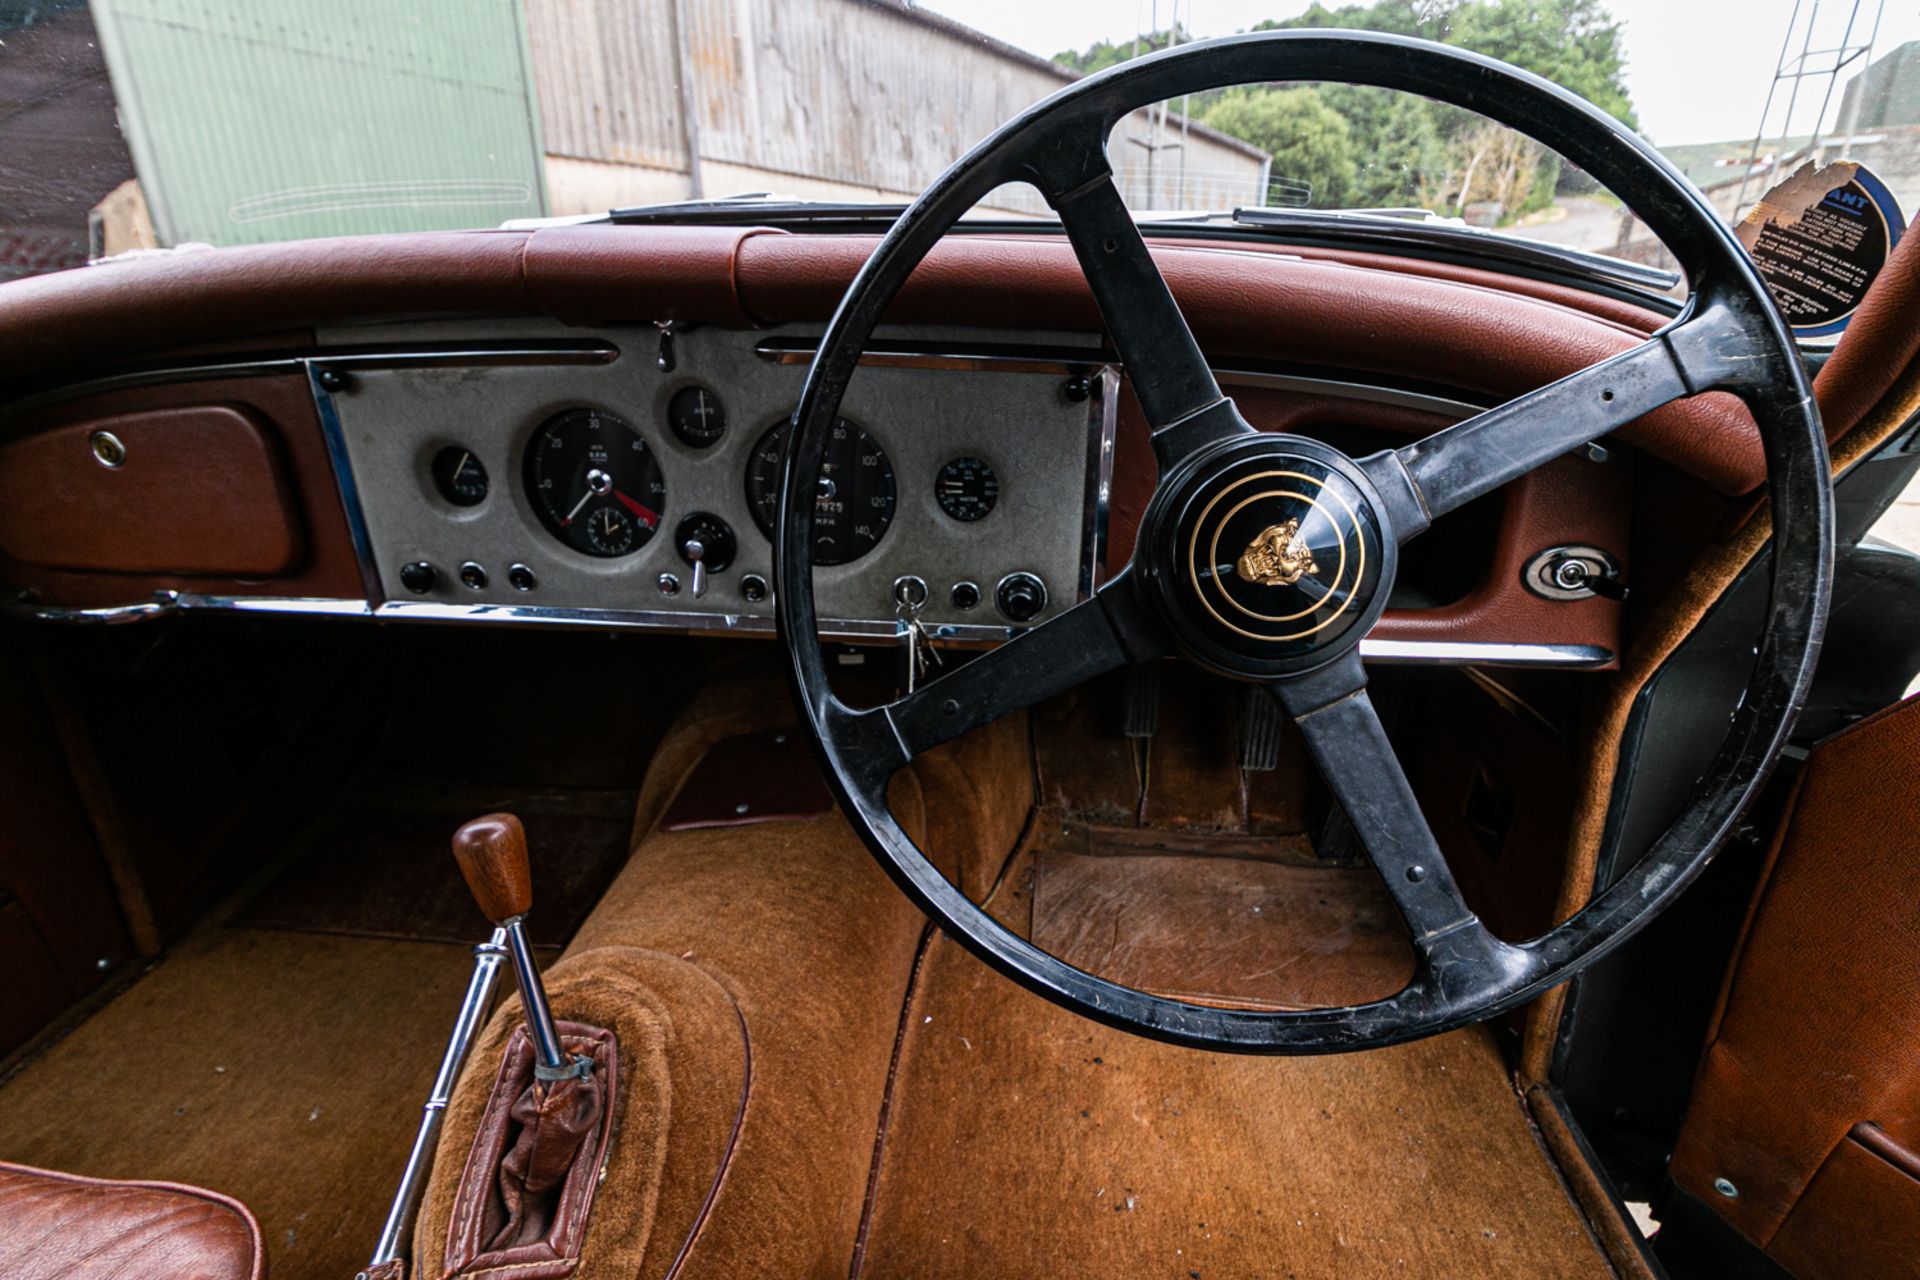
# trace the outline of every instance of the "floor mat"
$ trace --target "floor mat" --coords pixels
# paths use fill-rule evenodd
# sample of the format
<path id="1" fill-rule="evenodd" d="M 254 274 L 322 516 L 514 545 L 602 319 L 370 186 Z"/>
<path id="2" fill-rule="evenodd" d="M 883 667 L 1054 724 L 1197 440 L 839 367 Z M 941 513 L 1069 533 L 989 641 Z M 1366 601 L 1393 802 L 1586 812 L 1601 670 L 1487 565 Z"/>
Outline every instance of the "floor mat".
<path id="1" fill-rule="evenodd" d="M 1538 1144 L 1491 1039 L 1479 1027 L 1391 1049 L 1322 1058 L 1267 1059 L 1202 1053 L 1138 1039 L 1080 1019 L 1016 987 L 938 934 L 929 945 L 907 1022 L 859 1277 L 876 1280 L 1012 1276 L 1085 1277 L 1413 1277 L 1536 1280 L 1613 1275 Z"/>
<path id="2" fill-rule="evenodd" d="M 466 947 L 228 928 L 209 931 L 168 958 L 107 1007 L 0 1088 L 0 1158 L 102 1177 L 180 1180 L 231 1194 L 249 1205 L 261 1222 L 274 1280 L 343 1280 L 364 1266 L 373 1248 L 470 969 Z"/>
<path id="3" fill-rule="evenodd" d="M 244 926 L 474 944 L 488 929 L 454 862 L 449 840 L 459 825 L 484 813 L 505 810 L 519 815 L 528 833 L 535 905 L 526 922 L 534 946 L 558 948 L 570 939 L 626 860 L 635 792 L 487 789 L 388 774 L 358 786 L 317 825 L 297 862 L 252 900 L 233 923 Z"/>
<path id="4" fill-rule="evenodd" d="M 1413 973 L 1413 954 L 1405 924 L 1371 868 L 1300 866 L 1236 857 L 1143 853 L 1080 854 L 1046 848 L 1035 858 L 1031 939 L 1038 947 L 1077 967 L 1129 986 L 1215 1003 L 1282 1008 L 1320 1007 L 1387 998 L 1404 987 Z"/>

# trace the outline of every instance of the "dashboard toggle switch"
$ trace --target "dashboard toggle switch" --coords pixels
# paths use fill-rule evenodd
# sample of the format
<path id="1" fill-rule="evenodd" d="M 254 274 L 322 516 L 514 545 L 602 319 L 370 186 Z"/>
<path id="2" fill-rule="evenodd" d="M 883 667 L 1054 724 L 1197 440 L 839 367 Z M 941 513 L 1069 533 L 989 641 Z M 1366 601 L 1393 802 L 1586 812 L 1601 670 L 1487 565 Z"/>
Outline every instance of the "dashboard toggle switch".
<path id="1" fill-rule="evenodd" d="M 699 539 L 690 539 L 683 545 L 682 554 L 692 567 L 691 594 L 696 599 L 703 598 L 707 588 L 707 576 L 705 560 L 705 546 Z"/>
<path id="2" fill-rule="evenodd" d="M 737 542 L 731 527 L 718 516 L 704 512 L 694 512 L 681 521 L 675 530 L 675 543 L 681 559 L 692 568 L 691 595 L 696 599 L 704 597 L 708 589 L 710 576 L 723 571 L 732 564 L 737 548 Z"/>

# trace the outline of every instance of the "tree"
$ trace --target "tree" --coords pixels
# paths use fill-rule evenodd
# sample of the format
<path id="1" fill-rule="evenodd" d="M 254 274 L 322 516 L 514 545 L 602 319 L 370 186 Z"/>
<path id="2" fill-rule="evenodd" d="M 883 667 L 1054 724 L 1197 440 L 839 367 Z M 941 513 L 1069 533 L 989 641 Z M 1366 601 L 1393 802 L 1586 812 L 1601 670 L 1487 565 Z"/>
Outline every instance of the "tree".
<path id="1" fill-rule="evenodd" d="M 1127 40 L 1116 43 L 1099 41 L 1081 52 L 1066 50 L 1053 55 L 1052 61 L 1075 71 L 1091 74 L 1140 56 L 1166 48 L 1175 43 L 1184 44 L 1192 42 L 1194 38 L 1181 24 L 1172 28 L 1143 36 L 1136 40 Z"/>
<path id="2" fill-rule="evenodd" d="M 1258 23 L 1253 30 L 1346 28 L 1416 36 L 1472 50 L 1506 61 L 1568 88 L 1634 127 L 1637 123 L 1625 82 L 1621 23 L 1606 10 L 1603 0 L 1380 0 L 1372 5 L 1350 4 L 1330 10 L 1317 0 L 1296 18 Z"/>
<path id="3" fill-rule="evenodd" d="M 1205 124 L 1272 152 L 1272 178 L 1305 184 L 1311 187 L 1311 204 L 1335 208 L 1349 202 L 1357 174 L 1354 146 L 1348 122 L 1340 113 L 1327 105 L 1311 87 L 1285 88 L 1245 87 L 1232 90 L 1211 104 L 1201 118 Z"/>
<path id="4" fill-rule="evenodd" d="M 1607 12 L 1600 0 L 1480 0 L 1451 10 L 1443 41 L 1510 62 L 1565 87 L 1634 128 L 1638 123 L 1625 82 L 1621 24 Z"/>
<path id="5" fill-rule="evenodd" d="M 1275 177 L 1299 175 L 1314 181 L 1314 204 L 1344 201 L 1369 206 L 1419 203 L 1442 212 L 1457 211 L 1464 192 L 1500 202 L 1509 217 L 1548 204 L 1557 189 L 1581 188 L 1582 175 L 1562 172 L 1560 158 L 1534 143 L 1494 138 L 1484 117 L 1406 94 L 1358 86 L 1323 84 L 1309 90 L 1346 123 L 1344 159 L 1327 123 L 1292 98 L 1285 108 L 1260 102 L 1271 89 L 1193 95 L 1194 118 L 1275 152 Z M 1380 0 L 1331 7 L 1318 0 L 1297 17 L 1260 22 L 1253 30 L 1358 29 L 1422 37 L 1500 58 L 1564 86 L 1632 126 L 1638 125 L 1626 84 L 1622 29 L 1601 0 Z M 1103 69 L 1134 57 L 1135 42 L 1125 41 L 1057 55 L 1055 60 L 1082 72 Z M 1315 137 L 1290 140 L 1273 127 L 1289 111 Z M 1177 33 L 1162 32 L 1139 42 L 1139 53 L 1165 48 Z M 1496 151 L 1499 161 L 1488 170 L 1483 163 Z"/>
<path id="6" fill-rule="evenodd" d="M 1448 149 L 1435 124 L 1431 102 L 1409 95 L 1367 86 L 1323 83 L 1313 88 L 1323 102 L 1345 120 L 1354 143 L 1358 171 L 1347 203 L 1361 207 L 1391 207 L 1419 204 L 1449 170 Z"/>

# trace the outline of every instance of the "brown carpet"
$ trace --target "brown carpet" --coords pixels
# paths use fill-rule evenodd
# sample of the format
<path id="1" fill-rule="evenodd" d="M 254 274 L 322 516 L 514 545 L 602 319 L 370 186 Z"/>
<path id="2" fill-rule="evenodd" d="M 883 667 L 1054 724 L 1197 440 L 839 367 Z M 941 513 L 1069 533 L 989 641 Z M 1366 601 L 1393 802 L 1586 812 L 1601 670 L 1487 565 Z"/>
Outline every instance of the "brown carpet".
<path id="1" fill-rule="evenodd" d="M 188 943 L 0 1089 L 0 1158 L 98 1176 L 178 1180 L 224 1192 L 247 1203 L 262 1223 L 273 1280 L 345 1280 L 365 1264 L 373 1248 L 469 971 L 468 949 L 447 945 L 221 928 Z"/>
<path id="2" fill-rule="evenodd" d="M 857 1274 L 869 1280 L 1004 1277 L 1459 1277 L 1541 1280 L 1612 1275 L 1534 1136 L 1490 1037 L 1478 1028 L 1387 1050 L 1315 1059 L 1264 1059 L 1204 1054 L 1141 1040 L 1085 1022 L 1017 988 L 938 935 L 925 958 L 907 1024 L 864 1257 Z"/>

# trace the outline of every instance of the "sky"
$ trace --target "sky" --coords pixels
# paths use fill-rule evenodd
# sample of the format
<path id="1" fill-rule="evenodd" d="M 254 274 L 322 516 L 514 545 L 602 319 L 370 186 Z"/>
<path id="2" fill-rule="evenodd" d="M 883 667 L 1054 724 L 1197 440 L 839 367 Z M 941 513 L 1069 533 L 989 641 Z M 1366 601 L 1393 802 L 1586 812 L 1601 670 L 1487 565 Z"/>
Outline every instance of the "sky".
<path id="1" fill-rule="evenodd" d="M 1661 145 L 1748 138 L 1755 133 L 1795 6 L 1793 0 L 1606 0 L 1608 9 L 1625 24 L 1626 78 L 1644 133 Z M 1152 28 L 1156 6 L 1161 28 L 1171 25 L 1172 0 L 1100 0 L 914 0 L 918 5 L 958 20 L 1010 44 L 1044 56 L 1104 39 L 1117 41 Z M 1264 19 L 1291 17 L 1307 9 L 1307 0 L 1179 0 L 1181 22 L 1198 36 L 1231 34 Z M 1920 37 L 1920 4 L 1910 0 L 1886 0 L 1874 55 Z M 1852 4 L 1849 0 L 1825 0 L 1813 48 L 1837 48 Z M 1804 102 L 1795 119 L 1795 133 L 1809 129 L 1813 112 Z M 1775 104 L 1767 133 L 1780 134 L 1784 95 Z M 1871 22 L 1874 0 L 1860 3 L 1862 28 Z M 1827 121 L 1831 127 L 1840 100 L 1837 87 Z"/>

